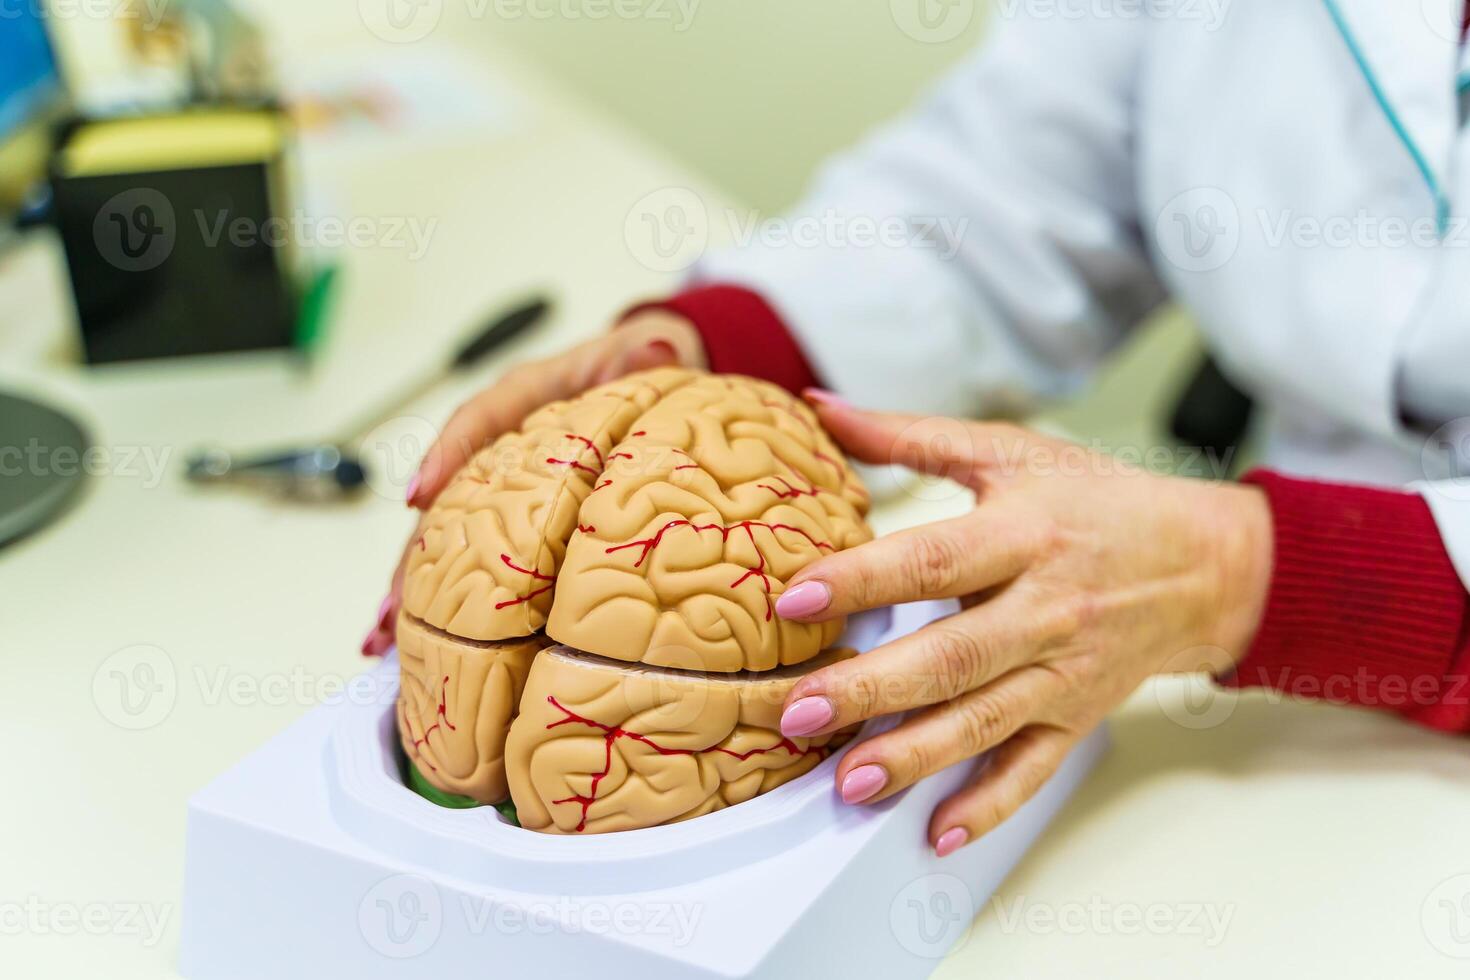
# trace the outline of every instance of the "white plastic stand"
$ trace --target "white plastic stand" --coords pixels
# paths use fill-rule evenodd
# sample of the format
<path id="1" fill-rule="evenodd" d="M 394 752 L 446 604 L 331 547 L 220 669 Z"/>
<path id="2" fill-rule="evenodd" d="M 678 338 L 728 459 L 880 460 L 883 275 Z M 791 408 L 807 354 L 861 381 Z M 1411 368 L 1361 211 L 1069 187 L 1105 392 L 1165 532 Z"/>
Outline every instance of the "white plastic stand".
<path id="1" fill-rule="evenodd" d="M 971 775 L 974 764 L 956 766 L 875 807 L 845 807 L 833 792 L 834 756 L 803 777 L 746 803 L 687 822 L 632 832 L 581 837 L 541 835 L 504 823 L 493 808 L 450 811 L 407 790 L 399 778 L 392 706 L 397 692 L 397 658 L 390 658 L 355 685 L 342 703 L 319 707 L 198 793 L 189 810 L 180 970 L 190 980 L 284 980 L 507 977 L 516 980 L 870 976 L 899 978 L 927 976 L 1106 748 L 1102 730 L 1083 743 L 1039 794 L 1002 827 L 946 859 L 935 858 L 925 838 L 930 810 Z M 954 608 L 947 603 L 922 603 L 855 618 L 845 642 L 864 650 L 914 629 Z"/>

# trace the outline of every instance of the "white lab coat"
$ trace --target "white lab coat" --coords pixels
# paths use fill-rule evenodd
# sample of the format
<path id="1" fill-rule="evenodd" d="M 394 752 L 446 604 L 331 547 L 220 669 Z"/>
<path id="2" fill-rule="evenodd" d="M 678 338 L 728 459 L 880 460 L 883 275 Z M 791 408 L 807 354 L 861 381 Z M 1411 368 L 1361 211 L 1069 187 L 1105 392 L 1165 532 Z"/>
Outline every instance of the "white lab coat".
<path id="1" fill-rule="evenodd" d="M 1458 43 L 1461 0 L 1006 0 L 997 6 L 988 42 L 920 107 L 827 166 L 796 214 L 824 218 L 820 236 L 764 236 L 705 258 L 696 279 L 746 284 L 763 294 L 792 327 L 824 379 L 865 406 L 976 417 L 1027 396 L 1053 396 L 1073 390 L 1132 326 L 1169 296 L 1194 313 L 1228 376 L 1258 399 L 1264 421 L 1265 463 L 1288 472 L 1353 482 L 1415 486 L 1429 502 L 1460 575 L 1470 585 L 1470 478 L 1470 429 L 1449 416 L 1470 416 L 1470 175 L 1470 129 L 1463 125 L 1457 82 L 1470 66 Z M 916 239 L 874 243 L 848 229 L 898 216 L 911 220 Z M 1418 429 L 1401 421 L 1421 387 L 1447 408 Z"/>

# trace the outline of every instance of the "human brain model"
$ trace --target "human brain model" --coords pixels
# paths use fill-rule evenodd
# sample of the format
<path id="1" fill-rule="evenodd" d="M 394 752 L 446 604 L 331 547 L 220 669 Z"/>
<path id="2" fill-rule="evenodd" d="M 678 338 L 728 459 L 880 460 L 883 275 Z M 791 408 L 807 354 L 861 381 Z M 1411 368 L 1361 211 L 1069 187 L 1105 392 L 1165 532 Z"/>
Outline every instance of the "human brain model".
<path id="1" fill-rule="evenodd" d="M 586 833 L 632 829 L 693 817 L 748 799 L 810 770 L 842 740 L 782 738 L 777 727 L 784 698 L 800 676 L 847 653 L 829 650 L 843 624 L 793 624 L 774 615 L 774 601 L 797 572 L 817 558 L 869 540 L 866 490 L 808 408 L 783 390 L 760 381 L 670 368 L 636 374 L 541 409 L 475 456 L 440 494 L 411 549 L 398 632 L 402 679 L 397 723 L 415 788 L 446 805 L 501 804 L 510 795 L 523 826 L 547 832 Z"/>

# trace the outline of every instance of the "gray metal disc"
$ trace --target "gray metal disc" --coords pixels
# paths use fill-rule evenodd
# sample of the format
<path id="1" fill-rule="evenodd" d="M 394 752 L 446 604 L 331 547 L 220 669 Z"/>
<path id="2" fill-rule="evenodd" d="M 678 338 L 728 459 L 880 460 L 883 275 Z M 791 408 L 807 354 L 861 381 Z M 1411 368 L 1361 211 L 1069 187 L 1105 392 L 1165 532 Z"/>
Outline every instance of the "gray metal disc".
<path id="1" fill-rule="evenodd" d="M 83 455 L 88 446 L 87 436 L 76 422 L 53 409 L 19 397 L 0 394 L 0 547 L 49 523 L 69 504 L 84 483 Z"/>

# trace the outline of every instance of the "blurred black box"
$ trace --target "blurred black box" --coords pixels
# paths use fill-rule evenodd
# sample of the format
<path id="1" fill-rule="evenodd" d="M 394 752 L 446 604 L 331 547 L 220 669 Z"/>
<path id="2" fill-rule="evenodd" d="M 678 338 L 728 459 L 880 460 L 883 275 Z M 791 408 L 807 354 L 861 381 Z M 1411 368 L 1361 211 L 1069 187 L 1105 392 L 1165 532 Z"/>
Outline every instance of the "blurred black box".
<path id="1" fill-rule="evenodd" d="M 73 122 L 63 132 L 50 168 L 55 220 L 65 248 L 87 361 L 95 363 L 234 351 L 290 347 L 295 333 L 296 303 L 290 277 L 291 244 L 285 199 L 286 123 L 277 110 L 210 108 L 160 115 Z"/>

